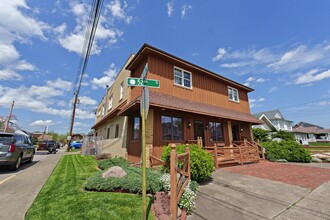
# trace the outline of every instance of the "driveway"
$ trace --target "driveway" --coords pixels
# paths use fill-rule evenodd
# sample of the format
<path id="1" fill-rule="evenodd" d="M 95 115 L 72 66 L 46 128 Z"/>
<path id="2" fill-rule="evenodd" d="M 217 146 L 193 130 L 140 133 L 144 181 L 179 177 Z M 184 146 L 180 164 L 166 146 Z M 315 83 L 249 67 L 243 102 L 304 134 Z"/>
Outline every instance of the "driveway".
<path id="1" fill-rule="evenodd" d="M 248 219 L 285 219 L 289 220 L 320 219 L 330 219 L 330 175 L 327 175 L 330 170 L 330 164 L 323 164 L 316 167 L 312 164 L 286 164 L 270 163 L 264 162 L 259 164 L 254 164 L 224 168 L 218 170 L 214 172 L 212 181 L 201 186 L 198 193 L 196 202 L 197 208 L 193 214 L 188 218 L 189 220 L 210 219 L 225 220 Z M 317 178 L 304 184 L 300 184 L 311 177 Z M 285 178 L 278 178 L 284 174 Z M 299 175 L 301 179 L 299 182 Z"/>
<path id="2" fill-rule="evenodd" d="M 55 167 L 57 163 L 61 157 L 65 152 L 62 150 L 56 154 L 49 155 L 45 152 L 37 152 L 35 156 L 34 161 L 30 164 L 22 164 L 20 168 L 16 171 L 8 171 L 2 168 L 0 171 L 0 196 L 1 206 L 0 219 L 17 220 L 25 219 L 24 218 L 26 212 L 33 202 L 42 187 Z"/>

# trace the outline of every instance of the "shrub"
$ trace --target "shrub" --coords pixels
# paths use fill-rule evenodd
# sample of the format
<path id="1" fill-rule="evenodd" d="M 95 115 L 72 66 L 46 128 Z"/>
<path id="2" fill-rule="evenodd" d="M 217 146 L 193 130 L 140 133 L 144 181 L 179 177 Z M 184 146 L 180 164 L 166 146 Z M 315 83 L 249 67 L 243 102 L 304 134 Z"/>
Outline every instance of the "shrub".
<path id="1" fill-rule="evenodd" d="M 283 140 L 290 141 L 295 141 L 295 137 L 294 137 L 293 133 L 292 133 L 285 131 L 281 130 L 273 134 L 272 135 L 272 139 L 275 138 L 279 138 Z"/>
<path id="2" fill-rule="evenodd" d="M 311 158 L 309 152 L 296 142 L 294 141 L 284 141 L 280 142 L 270 141 L 271 142 L 266 142 L 262 143 L 262 146 L 266 148 L 266 151 L 267 159 L 274 161 L 281 159 L 284 159 L 290 162 L 310 162 Z"/>
<path id="3" fill-rule="evenodd" d="M 111 167 L 115 166 L 119 166 L 123 168 L 126 172 L 127 176 L 120 178 L 107 178 L 109 179 L 102 178 L 103 171 L 95 174 L 86 181 L 84 185 L 84 189 L 92 191 L 115 191 L 119 190 L 134 193 L 142 193 L 142 173 L 141 168 L 135 167 L 130 167 L 128 162 L 122 157 L 110 159 L 99 161 L 98 163 L 99 169 L 106 170 Z M 161 190 L 161 184 L 159 180 L 161 173 L 158 171 L 147 169 L 147 193 L 153 193 Z"/>
<path id="4" fill-rule="evenodd" d="M 127 175 L 121 178 L 107 178 L 109 179 L 102 178 L 102 172 L 100 172 L 91 177 L 86 181 L 84 185 L 84 189 L 92 191 L 105 191 L 110 192 L 119 190 L 128 192 L 133 193 L 142 193 L 142 173 L 141 168 L 134 167 L 130 167 L 127 165 L 121 167 L 126 171 Z M 160 172 L 155 170 L 147 169 L 147 193 L 154 193 L 160 191 L 162 187 L 160 180 L 161 174 Z"/>
<path id="5" fill-rule="evenodd" d="M 254 140 L 259 140 L 261 142 L 265 142 L 269 140 L 268 136 L 269 134 L 270 133 L 266 130 L 259 128 L 254 128 L 252 129 Z"/>
<path id="6" fill-rule="evenodd" d="M 190 153 L 190 162 L 191 180 L 198 181 L 196 182 L 201 182 L 206 180 L 211 177 L 211 175 L 214 169 L 214 164 L 212 156 L 210 153 L 202 149 L 195 144 L 191 144 L 193 145 L 189 145 Z M 170 155 L 171 147 L 167 146 L 163 148 L 163 152 L 161 157 L 168 165 L 170 161 Z M 180 145 L 176 147 L 176 153 L 180 154 L 185 152 L 186 145 Z M 163 167 L 163 171 L 169 172 L 169 167 Z"/>
<path id="7" fill-rule="evenodd" d="M 113 166 L 118 166 L 123 167 L 121 168 L 127 167 L 129 166 L 128 162 L 122 157 L 118 157 L 116 158 L 104 160 L 102 160 L 98 162 L 98 167 L 103 170 L 107 169 Z"/>

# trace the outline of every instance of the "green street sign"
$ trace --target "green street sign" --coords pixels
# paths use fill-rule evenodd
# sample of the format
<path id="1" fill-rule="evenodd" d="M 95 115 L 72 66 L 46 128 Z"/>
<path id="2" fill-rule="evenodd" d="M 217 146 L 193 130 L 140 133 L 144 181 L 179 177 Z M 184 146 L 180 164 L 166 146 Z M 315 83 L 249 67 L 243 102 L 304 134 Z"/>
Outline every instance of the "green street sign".
<path id="1" fill-rule="evenodd" d="M 136 78 L 128 77 L 127 80 L 127 85 L 130 86 L 139 86 L 155 88 L 160 88 L 160 82 L 159 80 L 155 80 L 149 79 L 144 80 L 140 78 Z"/>

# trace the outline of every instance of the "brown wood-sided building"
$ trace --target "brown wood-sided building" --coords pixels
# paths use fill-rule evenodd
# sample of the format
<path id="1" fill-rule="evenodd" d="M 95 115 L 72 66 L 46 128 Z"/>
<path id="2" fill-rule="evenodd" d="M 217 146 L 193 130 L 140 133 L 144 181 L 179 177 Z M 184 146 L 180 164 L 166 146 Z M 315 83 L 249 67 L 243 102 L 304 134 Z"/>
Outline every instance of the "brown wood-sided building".
<path id="1" fill-rule="evenodd" d="M 254 91 L 252 89 L 163 51 L 145 43 L 131 61 L 126 64 L 126 69 L 130 71 L 130 76 L 139 78 L 147 62 L 148 64 L 148 71 L 146 75 L 146 79 L 155 79 L 160 81 L 160 88 L 149 88 L 150 92 L 150 107 L 148 116 L 146 122 L 146 137 L 147 157 L 151 147 L 154 155 L 160 157 L 162 147 L 171 143 L 190 143 L 196 141 L 198 136 L 202 138 L 204 146 L 212 146 L 216 143 L 220 143 L 226 146 L 231 146 L 234 141 L 240 141 L 245 138 L 249 141 L 253 140 L 251 125 L 260 123 L 260 121 L 250 114 L 250 109 L 248 99 L 248 93 Z M 141 87 L 128 87 L 126 80 L 124 89 L 128 91 L 127 100 L 126 104 L 120 107 L 117 116 L 127 116 L 127 126 L 126 147 L 128 159 L 133 162 L 139 162 L 141 153 L 141 132 L 140 105 Z"/>

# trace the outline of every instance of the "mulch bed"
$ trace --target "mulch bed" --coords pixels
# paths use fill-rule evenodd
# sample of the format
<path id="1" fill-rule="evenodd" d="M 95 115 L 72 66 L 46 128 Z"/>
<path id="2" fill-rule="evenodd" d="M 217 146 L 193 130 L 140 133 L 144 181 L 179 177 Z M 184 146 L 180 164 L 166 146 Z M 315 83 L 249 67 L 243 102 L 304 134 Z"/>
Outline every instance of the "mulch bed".
<path id="1" fill-rule="evenodd" d="M 314 189 L 326 182 L 330 180 L 330 169 L 322 168 L 311 167 L 296 165 L 282 163 L 278 163 L 266 161 L 261 161 L 260 163 L 250 164 L 245 165 L 241 166 L 237 166 L 222 168 L 220 169 L 223 170 L 228 171 L 245 175 L 253 176 L 261 178 L 285 183 L 293 185 L 297 185 L 302 187 Z"/>

